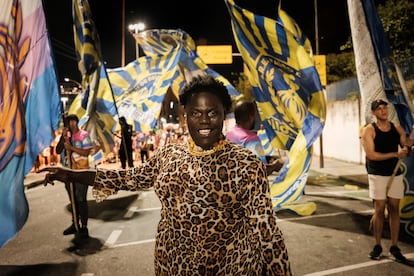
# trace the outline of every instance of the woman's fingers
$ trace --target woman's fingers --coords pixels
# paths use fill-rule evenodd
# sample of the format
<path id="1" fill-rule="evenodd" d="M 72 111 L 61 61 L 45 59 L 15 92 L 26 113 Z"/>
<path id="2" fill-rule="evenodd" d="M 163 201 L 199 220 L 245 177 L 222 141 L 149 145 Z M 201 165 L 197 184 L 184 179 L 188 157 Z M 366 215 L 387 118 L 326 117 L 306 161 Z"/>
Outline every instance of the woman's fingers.
<path id="1" fill-rule="evenodd" d="M 48 186 L 46 185 L 49 184 L 54 185 L 54 182 L 52 178 L 53 175 L 49 173 L 45 175 L 44 186 Z"/>
<path id="2" fill-rule="evenodd" d="M 56 173 L 58 171 L 59 167 L 46 167 L 41 169 L 37 172 L 39 173 L 41 172 L 45 172 L 47 171 L 52 173 Z"/>

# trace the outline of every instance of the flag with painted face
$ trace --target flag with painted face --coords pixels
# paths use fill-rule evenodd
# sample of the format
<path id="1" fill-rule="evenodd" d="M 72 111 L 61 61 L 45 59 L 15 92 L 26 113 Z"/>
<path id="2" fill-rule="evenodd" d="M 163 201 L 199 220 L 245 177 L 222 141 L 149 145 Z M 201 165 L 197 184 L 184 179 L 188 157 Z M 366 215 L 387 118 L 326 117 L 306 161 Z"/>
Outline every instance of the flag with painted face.
<path id="1" fill-rule="evenodd" d="M 82 76 L 82 93 L 78 95 L 69 108 L 69 113 L 77 115 L 80 119 L 79 126 L 88 131 L 94 143 L 97 147 L 95 150 L 99 152 L 99 147 L 103 151 L 105 155 L 111 152 L 114 145 L 112 137 L 112 129 L 115 123 L 113 115 L 117 110 L 110 85 L 106 85 L 110 89 L 102 90 L 98 89 L 101 84 L 101 77 L 104 81 L 108 81 L 106 77 L 106 70 L 102 60 L 99 36 L 94 23 L 91 10 L 87 0 L 73 0 L 73 21 L 74 41 L 78 63 L 78 68 Z"/>
<path id="2" fill-rule="evenodd" d="M 361 95 L 363 108 L 365 115 L 366 123 L 372 123 L 371 102 L 377 99 L 383 99 L 388 100 L 389 120 L 399 123 L 404 129 L 408 136 L 411 131 L 414 123 L 412 111 L 406 97 L 407 94 L 403 91 L 404 81 L 398 73 L 398 67 L 393 58 L 391 49 L 373 0 L 348 0 L 348 7 L 352 38 L 358 79 Z M 401 229 L 409 236 L 414 237 L 414 171 L 406 168 L 414 167 L 414 154 L 403 159 L 403 166 L 405 175 L 404 184 L 404 197 L 400 202 Z"/>
<path id="3" fill-rule="evenodd" d="M 38 155 L 54 141 L 55 132 L 58 128 L 61 115 L 61 104 L 57 78 L 42 4 L 40 0 L 25 1 L 13 0 L 6 0 L 1 3 L 2 8 L 0 12 L 0 104 L 0 241 L 0 247 L 4 246 L 10 240 L 20 231 L 27 219 L 29 210 L 24 191 L 24 177 L 31 170 Z"/>
<path id="4" fill-rule="evenodd" d="M 279 7 L 277 20 L 255 14 L 235 4 L 233 0 L 225 0 L 230 14 L 234 37 L 238 48 L 247 67 L 247 75 L 252 86 L 254 96 L 256 100 L 264 129 L 272 147 L 290 151 L 288 157 L 283 168 L 271 185 L 271 195 L 274 207 L 278 209 L 295 201 L 303 194 L 311 160 L 312 146 L 315 140 L 321 135 L 326 115 L 326 102 L 319 76 L 314 65 L 310 42 L 302 32 L 296 22 L 291 18 Z"/>

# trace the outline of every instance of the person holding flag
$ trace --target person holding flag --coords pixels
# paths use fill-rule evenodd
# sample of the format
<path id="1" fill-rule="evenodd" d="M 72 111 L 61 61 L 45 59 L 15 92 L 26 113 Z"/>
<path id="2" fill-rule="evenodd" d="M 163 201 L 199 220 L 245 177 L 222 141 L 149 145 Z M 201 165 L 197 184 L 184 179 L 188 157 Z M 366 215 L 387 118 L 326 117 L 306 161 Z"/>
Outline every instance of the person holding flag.
<path id="1" fill-rule="evenodd" d="M 79 128 L 78 126 L 79 118 L 75 115 L 71 114 L 65 118 L 66 126 L 63 130 L 61 138 L 57 146 L 57 152 L 61 152 L 65 149 L 66 166 L 72 169 L 89 169 L 89 159 L 88 157 L 93 147 L 93 144 L 88 132 Z M 72 223 L 68 228 L 64 230 L 63 235 L 77 234 L 81 238 L 88 238 L 89 236 L 87 225 L 88 219 L 88 207 L 87 198 L 88 186 L 78 185 L 71 181 L 65 181 L 65 187 L 68 193 L 71 204 L 72 216 Z"/>
<path id="2" fill-rule="evenodd" d="M 372 113 L 375 117 L 375 122 L 367 125 L 363 130 L 361 138 L 362 143 L 366 156 L 366 166 L 368 174 L 369 194 L 373 201 L 374 207 L 374 212 L 371 222 L 376 243 L 369 255 L 372 259 L 379 260 L 381 257 L 382 249 L 381 242 L 385 217 L 384 212 L 386 207 L 389 215 L 389 223 L 391 239 L 390 253 L 397 261 L 406 262 L 407 260 L 402 254 L 397 244 L 399 239 L 400 223 L 399 204 L 404 195 L 404 175 L 400 167 L 401 161 L 408 153 L 408 140 L 404 130 L 400 124 L 394 123 L 388 120 L 388 103 L 380 98 L 371 102 L 371 107 Z"/>

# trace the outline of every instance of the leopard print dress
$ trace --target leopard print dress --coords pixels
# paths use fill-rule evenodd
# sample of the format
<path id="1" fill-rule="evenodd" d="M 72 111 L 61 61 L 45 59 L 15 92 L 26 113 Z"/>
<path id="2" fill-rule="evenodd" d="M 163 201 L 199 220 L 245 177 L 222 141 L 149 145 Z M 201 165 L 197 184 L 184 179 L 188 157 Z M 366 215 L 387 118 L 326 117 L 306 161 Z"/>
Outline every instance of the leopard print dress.
<path id="1" fill-rule="evenodd" d="M 98 201 L 104 199 L 120 190 L 137 191 L 153 187 L 161 202 L 161 218 L 158 225 L 154 255 L 156 275 L 291 275 L 287 251 L 281 231 L 277 225 L 269 193 L 269 185 L 264 165 L 253 153 L 236 144 L 225 142 L 221 149 L 210 154 L 202 156 L 190 152 L 187 144 L 169 144 L 159 150 L 143 166 L 118 171 L 98 169 L 94 183 L 93 194 Z"/>

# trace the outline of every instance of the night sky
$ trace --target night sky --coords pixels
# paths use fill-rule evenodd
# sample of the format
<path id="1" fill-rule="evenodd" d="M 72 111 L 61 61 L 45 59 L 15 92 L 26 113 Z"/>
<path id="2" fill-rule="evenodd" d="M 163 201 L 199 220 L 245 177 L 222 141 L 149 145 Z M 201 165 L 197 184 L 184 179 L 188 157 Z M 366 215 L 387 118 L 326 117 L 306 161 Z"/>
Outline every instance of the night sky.
<path id="1" fill-rule="evenodd" d="M 182 29 L 188 33 L 198 45 L 204 44 L 211 45 L 233 45 L 233 52 L 237 52 L 232 33 L 229 14 L 224 0 L 211 0 L 202 2 L 185 0 L 181 1 L 125 0 L 125 65 L 134 60 L 135 56 L 135 41 L 127 29 L 128 25 L 137 22 L 144 22 L 147 29 Z M 77 67 L 73 39 L 72 0 L 43 0 L 46 18 L 50 34 L 56 62 L 58 76 L 60 81 L 67 77 L 80 81 L 81 77 Z M 100 36 L 102 53 L 107 68 L 114 68 L 122 66 L 122 0 L 89 0 L 96 27 Z M 346 0 L 318 0 L 318 20 L 319 54 L 339 53 L 339 47 L 345 43 L 350 33 Z M 314 0 L 282 0 L 282 8 L 297 21 L 302 30 L 309 37 L 315 53 L 315 25 Z M 269 17 L 276 18 L 278 0 L 236 0 L 237 4 L 254 12 Z M 235 65 L 209 65 L 215 70 L 229 78 L 229 72 L 242 71 L 241 61 L 239 57 L 234 57 Z"/>

